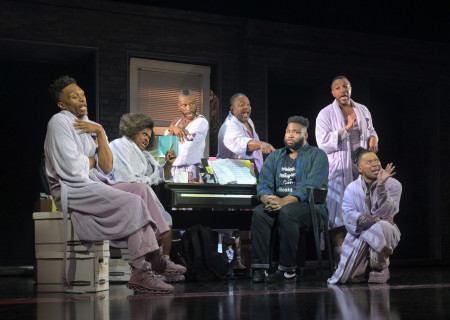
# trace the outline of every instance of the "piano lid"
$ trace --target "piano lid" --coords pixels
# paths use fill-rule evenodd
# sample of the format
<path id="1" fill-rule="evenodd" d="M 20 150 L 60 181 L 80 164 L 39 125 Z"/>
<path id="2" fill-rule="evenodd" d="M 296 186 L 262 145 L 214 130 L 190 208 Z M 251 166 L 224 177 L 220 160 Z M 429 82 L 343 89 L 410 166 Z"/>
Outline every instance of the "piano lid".
<path id="1" fill-rule="evenodd" d="M 194 183 L 168 183 L 163 186 L 167 189 L 178 192 L 207 193 L 219 193 L 242 194 L 246 194 L 257 195 L 256 184 L 225 184 L 227 185 L 208 183 L 210 184 Z"/>

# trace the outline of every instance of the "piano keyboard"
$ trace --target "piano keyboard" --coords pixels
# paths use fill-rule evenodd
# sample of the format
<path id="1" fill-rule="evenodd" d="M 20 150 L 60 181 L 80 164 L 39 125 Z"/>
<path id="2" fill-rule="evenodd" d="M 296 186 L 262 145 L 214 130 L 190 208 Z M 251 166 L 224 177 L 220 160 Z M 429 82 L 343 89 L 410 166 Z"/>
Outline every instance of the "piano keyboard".
<path id="1" fill-rule="evenodd" d="M 167 189 L 171 190 L 171 208 L 201 208 L 205 209 L 220 208 L 253 208 L 259 203 L 258 198 L 256 195 L 256 185 L 229 185 L 207 184 L 188 184 L 170 183 L 166 185 Z"/>

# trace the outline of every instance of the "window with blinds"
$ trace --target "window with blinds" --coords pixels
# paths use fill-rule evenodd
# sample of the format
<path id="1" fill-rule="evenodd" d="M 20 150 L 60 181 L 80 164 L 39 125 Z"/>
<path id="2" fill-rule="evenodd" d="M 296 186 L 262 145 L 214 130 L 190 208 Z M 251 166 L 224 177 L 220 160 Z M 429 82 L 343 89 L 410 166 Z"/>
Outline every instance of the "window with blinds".
<path id="1" fill-rule="evenodd" d="M 191 89 L 196 95 L 198 109 L 197 112 L 203 115 L 209 120 L 210 69 L 210 67 L 197 65 L 177 63 L 155 60 L 135 58 L 130 58 L 130 112 L 137 112 L 147 114 L 154 120 L 155 124 L 154 133 L 157 135 L 163 135 L 171 121 L 180 117 L 180 112 L 178 108 L 178 95 L 181 89 Z M 206 141 L 205 155 L 209 155 L 209 134 Z"/>

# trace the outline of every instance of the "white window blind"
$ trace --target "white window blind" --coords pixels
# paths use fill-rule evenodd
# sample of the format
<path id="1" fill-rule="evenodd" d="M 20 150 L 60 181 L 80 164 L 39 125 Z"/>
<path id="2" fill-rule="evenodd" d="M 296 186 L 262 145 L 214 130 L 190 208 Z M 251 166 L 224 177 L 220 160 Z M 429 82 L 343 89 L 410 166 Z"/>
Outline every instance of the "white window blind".
<path id="1" fill-rule="evenodd" d="M 148 59 L 130 58 L 130 112 L 137 112 L 145 114 L 151 117 L 155 123 L 154 133 L 157 135 L 162 135 L 169 125 L 171 121 L 180 117 L 180 112 L 178 106 L 178 95 L 181 89 L 191 89 L 195 94 L 197 102 L 197 112 L 203 115 L 209 121 L 210 66 L 205 66 L 170 62 Z M 205 156 L 209 156 L 209 132 L 206 141 Z"/>
<path id="2" fill-rule="evenodd" d="M 171 121 L 180 116 L 179 110 L 177 104 L 179 91 L 185 88 L 192 90 L 195 94 L 197 100 L 198 108 L 197 112 L 204 115 L 203 98 L 203 75 L 198 73 L 187 73 L 168 70 L 153 70 L 145 68 L 139 68 L 138 71 L 137 111 L 151 116 L 154 120 L 157 127 L 168 127 Z"/>

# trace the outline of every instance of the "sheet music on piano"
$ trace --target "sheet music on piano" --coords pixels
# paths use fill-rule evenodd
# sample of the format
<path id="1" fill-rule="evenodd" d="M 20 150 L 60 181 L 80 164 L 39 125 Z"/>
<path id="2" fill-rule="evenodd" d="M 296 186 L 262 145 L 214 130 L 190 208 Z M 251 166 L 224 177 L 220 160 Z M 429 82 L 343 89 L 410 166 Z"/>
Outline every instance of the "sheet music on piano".
<path id="1" fill-rule="evenodd" d="M 218 183 L 221 184 L 256 184 L 257 180 L 255 174 L 251 161 L 243 159 L 216 159 L 212 158 L 208 160 L 208 164 L 215 176 Z"/>

